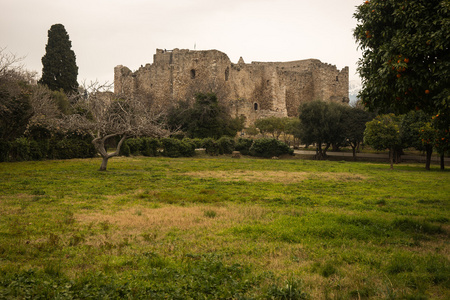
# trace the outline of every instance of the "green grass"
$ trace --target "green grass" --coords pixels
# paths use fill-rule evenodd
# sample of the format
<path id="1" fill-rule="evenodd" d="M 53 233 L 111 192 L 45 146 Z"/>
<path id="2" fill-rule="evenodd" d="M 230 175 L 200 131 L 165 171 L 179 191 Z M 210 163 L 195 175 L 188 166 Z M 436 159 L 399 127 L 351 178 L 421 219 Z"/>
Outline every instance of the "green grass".
<path id="1" fill-rule="evenodd" d="M 426 172 L 421 164 L 397 165 L 391 171 L 388 164 L 297 160 L 232 159 L 228 157 L 175 159 L 134 157 L 111 159 L 108 172 L 98 172 L 99 159 L 6 163 L 0 163 L 0 299 L 30 298 L 102 298 L 245 299 L 450 299 L 449 228 L 450 172 L 436 169 Z"/>

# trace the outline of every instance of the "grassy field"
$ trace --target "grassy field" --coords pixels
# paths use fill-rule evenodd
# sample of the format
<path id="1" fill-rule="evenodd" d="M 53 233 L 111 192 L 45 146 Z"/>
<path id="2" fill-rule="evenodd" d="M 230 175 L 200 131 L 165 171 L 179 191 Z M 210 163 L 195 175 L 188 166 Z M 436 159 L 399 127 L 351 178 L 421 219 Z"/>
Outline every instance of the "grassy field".
<path id="1" fill-rule="evenodd" d="M 421 165 L 397 165 L 391 171 L 388 164 L 295 160 L 232 159 L 226 156 L 215 158 L 203 157 L 180 159 L 134 157 L 110 159 L 108 172 L 98 172 L 100 159 L 0 163 L 0 299 L 30 298 L 95 299 L 107 298 L 180 299 L 450 299 L 450 253 L 449 240 L 450 172 L 434 168 L 427 173 Z"/>

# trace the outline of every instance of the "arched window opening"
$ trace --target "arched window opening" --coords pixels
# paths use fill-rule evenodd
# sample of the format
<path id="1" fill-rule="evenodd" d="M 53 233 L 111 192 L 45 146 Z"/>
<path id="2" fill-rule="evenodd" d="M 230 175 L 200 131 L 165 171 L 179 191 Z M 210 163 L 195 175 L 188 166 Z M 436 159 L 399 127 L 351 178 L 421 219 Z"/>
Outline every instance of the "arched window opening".
<path id="1" fill-rule="evenodd" d="M 257 111 L 258 109 L 258 103 L 254 103 L 254 110 Z"/>
<path id="2" fill-rule="evenodd" d="M 191 69 L 190 73 L 191 79 L 195 79 L 196 75 L 196 73 L 195 69 Z"/>

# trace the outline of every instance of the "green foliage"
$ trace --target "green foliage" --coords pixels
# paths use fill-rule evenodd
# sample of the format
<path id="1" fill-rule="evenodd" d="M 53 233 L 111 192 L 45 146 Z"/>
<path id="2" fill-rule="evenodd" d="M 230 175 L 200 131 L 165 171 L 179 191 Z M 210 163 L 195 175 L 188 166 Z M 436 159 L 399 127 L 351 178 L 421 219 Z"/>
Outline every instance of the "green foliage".
<path id="1" fill-rule="evenodd" d="M 238 138 L 235 148 L 236 151 L 240 151 L 242 155 L 249 155 L 250 153 L 250 149 L 254 141 L 252 140 L 254 139 L 242 138 Z"/>
<path id="2" fill-rule="evenodd" d="M 268 295 L 270 299 L 289 300 L 303 300 L 310 299 L 310 296 L 306 293 L 302 291 L 302 285 L 300 281 L 293 278 L 289 278 L 291 279 L 286 280 L 285 284 L 280 286 L 274 284 L 269 288 Z"/>
<path id="3" fill-rule="evenodd" d="M 358 70 L 363 80 L 363 88 L 359 94 L 365 106 L 371 109 L 379 109 L 385 112 L 392 110 L 398 113 L 406 113 L 411 110 L 421 109 L 430 114 L 444 113 L 449 117 L 450 85 L 450 6 L 447 0 L 412 0 L 408 1 L 386 0 L 370 0 L 359 6 L 354 16 L 359 22 L 354 32 L 355 37 L 363 51 Z"/>
<path id="4" fill-rule="evenodd" d="M 281 134 L 285 131 L 285 120 L 284 118 L 274 117 L 267 117 L 269 118 L 264 118 L 256 120 L 254 124 L 260 131 L 263 135 L 264 137 L 267 133 L 272 135 L 272 137 L 278 139 Z"/>
<path id="5" fill-rule="evenodd" d="M 186 140 L 194 144 L 196 148 L 202 148 L 203 146 L 203 139 L 198 138 L 190 139 L 186 138 Z"/>
<path id="6" fill-rule="evenodd" d="M 40 83 L 45 85 L 53 91 L 58 91 L 61 89 L 66 93 L 76 92 L 78 87 L 77 77 L 78 73 L 78 68 L 76 64 L 75 52 L 71 49 L 72 45 L 67 32 L 62 24 L 56 24 L 51 26 L 50 30 L 48 32 L 48 41 L 46 47 L 46 52 L 42 59 L 43 68 L 42 71 L 42 77 L 39 82 Z"/>
<path id="7" fill-rule="evenodd" d="M 276 156 L 280 156 L 286 154 L 292 155 L 293 151 L 288 145 L 281 141 L 274 139 L 263 138 L 255 140 L 249 150 L 251 156 L 255 156 L 268 158 Z"/>
<path id="8" fill-rule="evenodd" d="M 79 136 L 75 134 L 62 139 L 57 139 L 53 138 L 50 142 L 50 146 L 49 155 L 50 158 L 59 159 L 84 158 L 94 157 L 96 153 L 94 146 L 90 137 L 84 136 Z"/>
<path id="9" fill-rule="evenodd" d="M 420 140 L 425 139 L 429 138 L 422 136 L 421 132 L 423 132 L 421 128 L 431 121 L 431 118 L 422 111 L 411 111 L 403 116 L 401 120 L 401 140 L 405 148 L 406 147 L 413 147 L 421 151 L 425 150 L 424 143 Z"/>
<path id="10" fill-rule="evenodd" d="M 360 108 L 347 106 L 348 107 L 343 107 L 341 120 L 342 126 L 343 134 L 346 140 L 351 146 L 353 149 L 359 146 L 359 144 L 363 142 L 364 138 L 364 131 L 366 127 L 366 123 L 373 119 L 373 115 L 366 111 Z"/>
<path id="11" fill-rule="evenodd" d="M 141 154 L 141 152 L 143 141 L 141 138 L 129 138 L 123 143 L 128 145 L 130 152 L 131 155 L 136 156 Z"/>
<path id="12" fill-rule="evenodd" d="M 297 118 L 286 118 L 285 123 L 285 132 L 292 135 L 296 138 L 299 138 L 301 135 L 301 123 L 299 119 Z"/>
<path id="13" fill-rule="evenodd" d="M 300 106 L 299 111 L 300 126 L 301 130 L 300 135 L 300 140 L 307 145 L 316 144 L 319 159 L 326 157 L 326 151 L 330 145 L 334 144 L 336 145 L 344 143 L 345 141 L 344 131 L 342 127 L 344 105 L 332 102 L 317 101 L 305 102 Z M 327 145 L 325 149 L 321 149 L 323 144 Z"/>
<path id="14" fill-rule="evenodd" d="M 257 283 L 257 279 L 250 277 L 248 269 L 238 264 L 227 265 L 218 257 L 211 255 L 198 256 L 186 255 L 184 263 L 169 261 L 154 253 L 141 253 L 139 259 L 147 263 L 147 267 L 134 277 L 132 281 L 122 279 L 115 275 L 108 275 L 103 272 L 91 273 L 86 273 L 74 280 L 70 280 L 58 272 L 54 263 L 48 266 L 45 272 L 38 272 L 31 270 L 10 275 L 0 281 L 0 298 L 22 298 L 45 299 L 61 298 L 68 299 L 122 299 L 126 298 L 143 299 L 233 299 L 242 298 L 253 289 L 253 285 Z"/>
<path id="15" fill-rule="evenodd" d="M 257 136 L 259 133 L 259 131 L 254 124 L 245 129 L 245 133 L 249 135 L 250 136 Z"/>
<path id="16" fill-rule="evenodd" d="M 0 139 L 6 141 L 11 141 L 21 136 L 24 132 L 29 121 L 32 116 L 32 110 L 30 102 L 30 96 L 31 92 L 29 86 L 18 80 L 12 79 L 7 76 L 3 77 L 0 77 Z"/>
<path id="17" fill-rule="evenodd" d="M 70 105 L 68 98 L 63 89 L 60 90 L 52 92 L 52 96 L 53 100 L 57 106 L 60 111 L 64 114 L 69 114 L 71 110 Z"/>
<path id="18" fill-rule="evenodd" d="M 207 138 L 203 140 L 203 144 L 206 153 L 212 156 L 216 156 L 219 155 L 220 149 L 218 144 L 214 139 L 210 138 Z"/>
<path id="19" fill-rule="evenodd" d="M 22 137 L 8 143 L 7 142 L 3 143 L 4 147 L 7 152 L 3 154 L 3 161 L 22 161 L 48 159 L 60 159 L 85 158 L 94 157 L 96 153 L 95 149 L 92 143 L 92 139 L 88 136 L 82 135 L 75 133 L 70 133 L 66 135 L 59 134 L 55 134 L 46 138 L 39 138 L 40 135 L 42 137 L 46 135 L 39 134 L 34 130 L 33 134 L 26 137 Z"/>
<path id="20" fill-rule="evenodd" d="M 120 147 L 120 151 L 119 153 L 120 155 L 129 157 L 131 154 L 130 148 L 126 142 L 126 140 L 122 145 L 121 149 Z"/>
<path id="21" fill-rule="evenodd" d="M 217 140 L 217 144 L 219 148 L 219 154 L 223 155 L 224 154 L 230 154 L 234 151 L 235 147 L 235 142 L 233 138 L 226 136 L 224 136 Z"/>
<path id="22" fill-rule="evenodd" d="M 154 138 L 150 138 L 146 137 L 147 138 L 142 138 L 142 146 L 141 151 L 142 155 L 147 156 L 151 156 L 155 157 L 158 156 L 158 150 L 161 145 L 159 139 Z"/>
<path id="23" fill-rule="evenodd" d="M 13 161 L 26 161 L 31 159 L 30 148 L 30 141 L 23 137 L 17 139 L 12 143 L 11 156 Z"/>
<path id="24" fill-rule="evenodd" d="M 171 157 L 190 157 L 195 155 L 195 144 L 192 143 L 188 141 L 184 141 L 176 139 L 170 138 L 163 138 L 165 139 L 161 139 L 161 145 L 163 149 L 162 155 L 164 156 Z"/>
<path id="25" fill-rule="evenodd" d="M 418 128 L 414 128 L 417 130 L 418 134 L 417 140 L 420 140 L 420 144 L 416 147 L 419 148 L 424 148 L 428 147 L 428 146 L 432 148 L 435 143 L 435 141 L 437 138 L 436 131 L 432 126 L 431 122 L 425 122 L 427 123 L 422 123 L 417 125 L 423 125 Z"/>
<path id="26" fill-rule="evenodd" d="M 10 142 L 0 139 L 0 162 L 10 161 L 9 160 L 9 155 L 11 148 L 11 142 Z"/>
<path id="27" fill-rule="evenodd" d="M 229 115 L 225 107 L 219 103 L 216 95 L 212 93 L 204 94 L 198 93 L 195 98 L 195 102 L 191 108 L 189 102 L 179 102 L 177 106 L 169 110 L 168 123 L 172 128 L 180 128 L 191 138 L 213 138 L 217 139 L 225 135 L 226 136 L 234 137 L 239 130 L 242 130 L 245 119 L 241 117 L 233 119 Z"/>
<path id="28" fill-rule="evenodd" d="M 392 114 L 384 115 L 378 116 L 371 121 L 366 124 L 366 128 L 364 132 L 364 139 L 366 143 L 372 147 L 377 150 L 393 149 L 401 144 L 400 135 L 400 124 L 398 119 L 399 118 Z"/>

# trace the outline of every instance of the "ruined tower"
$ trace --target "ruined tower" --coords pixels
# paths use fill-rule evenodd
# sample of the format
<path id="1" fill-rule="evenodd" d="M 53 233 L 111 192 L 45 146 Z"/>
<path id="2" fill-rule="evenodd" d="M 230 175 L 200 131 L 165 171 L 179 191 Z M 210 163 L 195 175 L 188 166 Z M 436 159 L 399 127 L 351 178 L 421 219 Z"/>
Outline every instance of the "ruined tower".
<path id="1" fill-rule="evenodd" d="M 214 92 L 218 95 L 218 99 L 228 106 L 230 113 L 233 117 L 242 115 L 246 117 L 247 125 L 252 124 L 256 119 L 269 116 L 290 117 L 299 115 L 297 110 L 301 103 L 314 100 L 333 101 L 348 104 L 349 71 L 348 66 L 339 71 L 336 66 L 323 63 L 315 59 L 302 60 L 289 62 L 254 62 L 246 64 L 241 56 L 237 64 L 232 63 L 226 54 L 217 50 L 195 51 L 182 49 L 166 50 L 157 49 L 152 64 L 148 64 L 133 72 L 126 67 L 120 65 L 114 68 L 115 78 L 114 87 L 115 93 L 123 93 L 127 94 L 140 93 L 146 94 L 161 105 L 172 105 L 178 100 L 192 100 L 196 92 Z"/>

